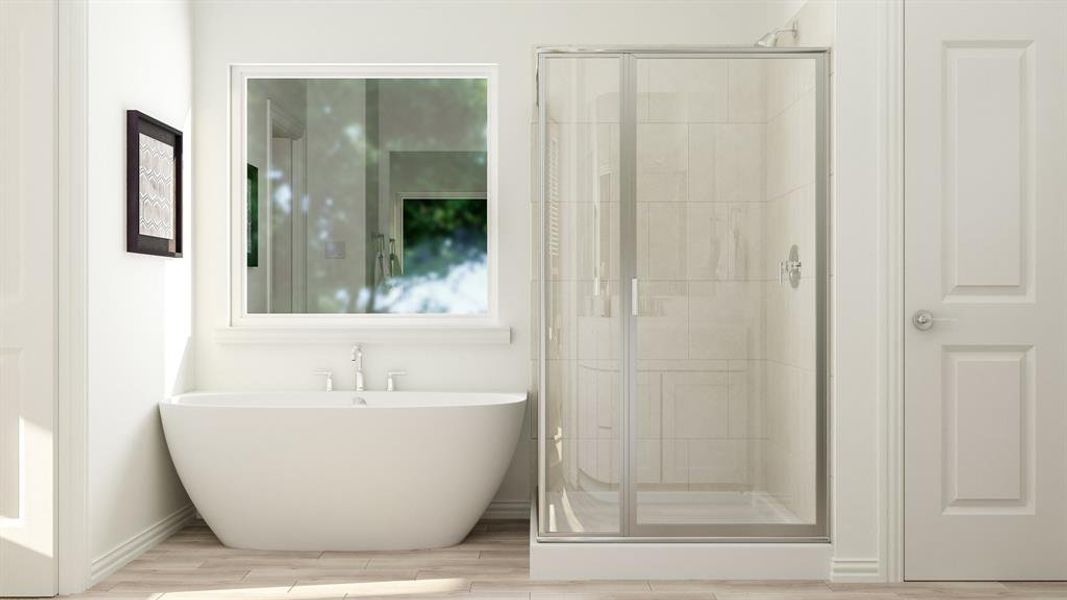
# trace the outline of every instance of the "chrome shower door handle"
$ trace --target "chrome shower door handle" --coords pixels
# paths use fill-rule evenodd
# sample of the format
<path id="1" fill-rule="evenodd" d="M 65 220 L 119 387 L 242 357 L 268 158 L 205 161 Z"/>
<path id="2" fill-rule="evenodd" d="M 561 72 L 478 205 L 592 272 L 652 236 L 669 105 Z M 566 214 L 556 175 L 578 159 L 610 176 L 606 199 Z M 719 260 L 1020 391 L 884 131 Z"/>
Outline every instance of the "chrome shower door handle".
<path id="1" fill-rule="evenodd" d="M 631 309 L 632 316 L 639 316 L 638 291 L 638 278 L 631 278 Z"/>

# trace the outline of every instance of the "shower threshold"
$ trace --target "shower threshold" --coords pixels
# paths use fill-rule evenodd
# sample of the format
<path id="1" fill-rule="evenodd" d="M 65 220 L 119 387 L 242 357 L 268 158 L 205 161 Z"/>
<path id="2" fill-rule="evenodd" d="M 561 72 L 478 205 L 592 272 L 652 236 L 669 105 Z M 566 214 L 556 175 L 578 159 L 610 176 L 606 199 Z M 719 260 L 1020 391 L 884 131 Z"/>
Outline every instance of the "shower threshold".
<path id="1" fill-rule="evenodd" d="M 594 540 L 586 537 L 581 543 L 538 540 L 536 505 L 531 511 L 530 546 L 530 578 L 534 580 L 609 580 L 632 579 L 663 580 L 825 580 L 829 578 L 832 560 L 832 545 L 828 542 L 737 542 L 731 543 L 692 541 Z"/>

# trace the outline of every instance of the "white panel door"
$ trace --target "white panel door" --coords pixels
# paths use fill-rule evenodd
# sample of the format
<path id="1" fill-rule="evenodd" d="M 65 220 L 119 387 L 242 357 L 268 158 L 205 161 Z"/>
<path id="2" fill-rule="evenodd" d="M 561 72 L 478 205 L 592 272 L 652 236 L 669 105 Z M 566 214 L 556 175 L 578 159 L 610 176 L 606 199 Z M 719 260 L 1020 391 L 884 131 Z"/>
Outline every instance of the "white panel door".
<path id="1" fill-rule="evenodd" d="M 907 1 L 905 11 L 905 207 L 906 213 L 905 306 L 909 320 L 919 311 L 929 311 L 932 320 L 907 324 L 905 343 L 905 578 L 912 580 L 1067 579 L 1067 233 L 1067 120 L 1067 3 L 1042 1 L 964 2 Z"/>
<path id="2" fill-rule="evenodd" d="M 54 460 L 55 232 L 55 118 L 56 4 L 52 1 L 0 1 L 0 596 L 53 595 L 56 591 L 56 566 L 54 536 Z"/>

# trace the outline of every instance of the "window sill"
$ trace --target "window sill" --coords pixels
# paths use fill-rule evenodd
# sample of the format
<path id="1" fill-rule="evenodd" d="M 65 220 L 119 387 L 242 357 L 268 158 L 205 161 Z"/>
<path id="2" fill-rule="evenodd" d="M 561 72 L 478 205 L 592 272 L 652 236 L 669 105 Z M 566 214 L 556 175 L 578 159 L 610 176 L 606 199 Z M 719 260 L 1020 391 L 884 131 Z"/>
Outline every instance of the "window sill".
<path id="1" fill-rule="evenodd" d="M 511 343 L 511 327 L 492 325 L 429 325 L 405 324 L 403 325 L 339 327 L 276 327 L 250 326 L 217 328 L 214 333 L 214 340 L 221 344 L 269 344 L 276 345 L 303 344 L 389 343 L 396 344 L 429 345 L 435 344 L 506 345 Z"/>

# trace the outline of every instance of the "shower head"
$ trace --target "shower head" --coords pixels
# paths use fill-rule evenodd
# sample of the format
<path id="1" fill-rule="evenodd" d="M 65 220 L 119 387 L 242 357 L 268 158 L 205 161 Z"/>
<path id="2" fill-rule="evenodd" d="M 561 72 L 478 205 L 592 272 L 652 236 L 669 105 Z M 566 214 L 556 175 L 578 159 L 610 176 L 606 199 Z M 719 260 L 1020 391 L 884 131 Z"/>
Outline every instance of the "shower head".
<path id="1" fill-rule="evenodd" d="M 789 26 L 776 29 L 762 36 L 754 45 L 758 47 L 770 48 L 777 47 L 780 37 L 784 33 L 791 33 L 795 42 L 798 35 L 797 22 L 794 20 Z"/>
<path id="2" fill-rule="evenodd" d="M 755 46 L 760 47 L 764 47 L 768 48 L 776 46 L 779 33 L 777 30 L 768 33 L 761 37 L 755 44 Z"/>

